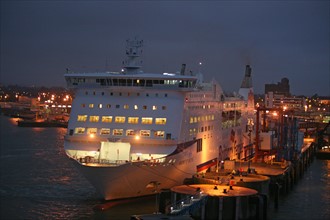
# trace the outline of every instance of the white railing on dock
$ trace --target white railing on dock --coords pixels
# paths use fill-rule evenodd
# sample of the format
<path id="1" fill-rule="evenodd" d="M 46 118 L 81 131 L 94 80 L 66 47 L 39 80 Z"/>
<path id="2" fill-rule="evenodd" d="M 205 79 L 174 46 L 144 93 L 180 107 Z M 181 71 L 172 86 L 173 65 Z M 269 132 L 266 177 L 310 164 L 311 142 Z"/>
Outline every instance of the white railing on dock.
<path id="1" fill-rule="evenodd" d="M 122 165 L 126 163 L 137 162 L 135 163 L 140 163 L 144 165 L 147 165 L 152 166 L 160 164 L 164 164 L 165 160 L 164 158 L 155 159 L 149 160 L 140 161 L 138 160 L 134 161 L 122 160 L 114 160 L 100 159 L 88 156 L 81 158 L 77 158 L 71 157 L 75 160 L 82 164 L 88 165 L 103 166 L 101 165 L 110 166 L 117 166 Z"/>
<path id="2" fill-rule="evenodd" d="M 207 195 L 201 192 L 198 193 L 187 197 L 174 203 L 171 207 L 170 213 L 168 214 L 173 215 L 181 215 L 186 214 L 190 211 L 193 210 L 198 207 L 206 201 Z"/>
<path id="3" fill-rule="evenodd" d="M 76 159 L 79 163 L 84 164 L 90 164 L 105 165 L 116 166 L 124 164 L 129 162 L 130 161 L 122 160 L 113 160 L 99 159 L 91 157 L 86 157 L 82 158 Z"/>

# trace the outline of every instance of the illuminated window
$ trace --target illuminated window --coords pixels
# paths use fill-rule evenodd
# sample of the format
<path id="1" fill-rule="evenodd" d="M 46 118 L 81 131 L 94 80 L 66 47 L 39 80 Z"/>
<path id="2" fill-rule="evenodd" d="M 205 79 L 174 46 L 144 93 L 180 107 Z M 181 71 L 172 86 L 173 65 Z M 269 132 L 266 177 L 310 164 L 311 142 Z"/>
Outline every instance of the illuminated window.
<path id="1" fill-rule="evenodd" d="M 112 121 L 112 116 L 102 116 L 102 122 L 109 123 L 113 122 Z"/>
<path id="2" fill-rule="evenodd" d="M 138 106 L 136 105 L 134 105 L 134 109 L 137 110 L 138 108 Z"/>
<path id="3" fill-rule="evenodd" d="M 164 137 L 164 131 L 155 131 L 154 134 L 155 137 Z"/>
<path id="4" fill-rule="evenodd" d="M 102 108 L 102 104 L 99 104 L 98 107 L 101 108 Z"/>
<path id="5" fill-rule="evenodd" d="M 106 135 L 110 134 L 110 129 L 108 128 L 101 128 L 100 134 L 102 135 Z"/>
<path id="6" fill-rule="evenodd" d="M 157 106 L 153 105 L 152 108 L 152 110 L 157 110 Z"/>
<path id="7" fill-rule="evenodd" d="M 78 127 L 76 128 L 75 129 L 75 134 L 84 134 L 85 132 L 85 128 L 83 127 Z"/>
<path id="8" fill-rule="evenodd" d="M 88 128 L 87 130 L 87 134 L 96 134 L 97 132 L 97 128 Z"/>
<path id="9" fill-rule="evenodd" d="M 139 118 L 137 117 L 128 117 L 128 123 L 133 124 L 138 124 Z"/>
<path id="10" fill-rule="evenodd" d="M 124 107 L 124 109 L 129 109 L 129 105 L 125 104 Z"/>
<path id="11" fill-rule="evenodd" d="M 89 108 L 94 108 L 94 104 L 89 104 Z"/>
<path id="12" fill-rule="evenodd" d="M 125 117 L 120 116 L 116 116 L 118 117 L 115 117 L 115 123 L 125 123 Z"/>
<path id="13" fill-rule="evenodd" d="M 153 119 L 149 117 L 142 117 L 142 119 L 141 123 L 144 124 L 152 124 L 152 121 Z"/>
<path id="14" fill-rule="evenodd" d="M 113 129 L 113 135 L 118 136 L 122 136 L 123 134 L 123 129 Z"/>
<path id="15" fill-rule="evenodd" d="M 194 121 L 193 117 L 190 117 L 190 123 L 194 123 Z"/>
<path id="16" fill-rule="evenodd" d="M 111 104 L 107 104 L 106 106 L 107 108 L 111 108 Z"/>
<path id="17" fill-rule="evenodd" d="M 150 137 L 150 130 L 141 130 L 140 132 L 140 136 L 149 137 Z"/>
<path id="18" fill-rule="evenodd" d="M 135 135 L 135 131 L 131 129 L 127 130 L 126 131 L 126 136 L 134 136 Z"/>
<path id="19" fill-rule="evenodd" d="M 165 125 L 166 123 L 166 118 L 156 118 L 155 120 L 155 124 L 160 124 Z"/>
<path id="20" fill-rule="evenodd" d="M 85 122 L 87 119 L 87 115 L 78 115 L 77 120 L 77 121 L 81 121 Z"/>
<path id="21" fill-rule="evenodd" d="M 99 116 L 90 116 L 90 117 L 89 121 L 92 122 L 98 122 L 99 120 Z"/>

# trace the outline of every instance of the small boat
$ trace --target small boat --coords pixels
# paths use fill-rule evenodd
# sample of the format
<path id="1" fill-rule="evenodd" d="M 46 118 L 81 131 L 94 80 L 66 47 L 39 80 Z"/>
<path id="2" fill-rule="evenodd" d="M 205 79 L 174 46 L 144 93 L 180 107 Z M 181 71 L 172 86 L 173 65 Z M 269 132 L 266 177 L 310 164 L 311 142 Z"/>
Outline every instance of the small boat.
<path id="1" fill-rule="evenodd" d="M 69 123 L 64 121 L 48 120 L 18 120 L 17 123 L 18 126 L 21 127 L 60 127 L 67 128 L 68 124 Z"/>

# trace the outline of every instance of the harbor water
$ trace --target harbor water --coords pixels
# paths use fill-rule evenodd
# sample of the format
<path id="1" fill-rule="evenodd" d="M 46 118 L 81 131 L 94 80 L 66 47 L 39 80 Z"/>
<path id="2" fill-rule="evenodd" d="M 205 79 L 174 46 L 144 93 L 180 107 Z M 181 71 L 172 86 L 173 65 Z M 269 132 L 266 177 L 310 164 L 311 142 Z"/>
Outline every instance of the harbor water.
<path id="1" fill-rule="evenodd" d="M 156 202 L 154 196 L 117 202 L 107 203 L 109 209 L 101 211 L 94 208 L 105 202 L 96 194 L 94 189 L 75 168 L 65 154 L 63 147 L 63 140 L 66 128 L 40 128 L 18 127 L 15 119 L 0 115 L 0 203 L 1 219 L 119 219 L 129 219 L 132 214 L 147 214 L 156 211 Z M 287 196 L 281 196 L 278 211 L 270 206 L 268 213 L 268 219 L 330 219 L 330 160 L 315 160 Z"/>

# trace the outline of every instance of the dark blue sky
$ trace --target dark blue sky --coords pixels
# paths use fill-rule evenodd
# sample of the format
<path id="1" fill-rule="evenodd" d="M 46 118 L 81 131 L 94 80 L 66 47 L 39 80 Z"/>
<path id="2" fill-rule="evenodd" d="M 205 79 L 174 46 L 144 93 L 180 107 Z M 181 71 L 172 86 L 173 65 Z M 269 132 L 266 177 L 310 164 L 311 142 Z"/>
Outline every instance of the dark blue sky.
<path id="1" fill-rule="evenodd" d="M 228 91 L 237 91 L 241 83 L 246 64 L 251 64 L 255 91 L 259 93 L 264 93 L 264 84 L 279 82 L 284 76 L 290 80 L 291 93 L 295 95 L 330 95 L 330 1 L 284 1 L 254 1 L 95 1 L 1 1 L 1 74 L 0 83 L 42 86 L 65 86 L 64 75 L 66 69 L 88 72 L 108 70 L 118 71 L 125 56 L 125 43 L 126 39 L 136 36 L 144 40 L 143 60 L 145 72 L 175 72 L 180 70 L 182 62 L 187 64 L 187 70 L 198 71 L 198 63 L 202 62 L 202 71 L 206 80 L 214 78 Z"/>

